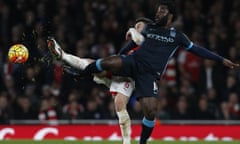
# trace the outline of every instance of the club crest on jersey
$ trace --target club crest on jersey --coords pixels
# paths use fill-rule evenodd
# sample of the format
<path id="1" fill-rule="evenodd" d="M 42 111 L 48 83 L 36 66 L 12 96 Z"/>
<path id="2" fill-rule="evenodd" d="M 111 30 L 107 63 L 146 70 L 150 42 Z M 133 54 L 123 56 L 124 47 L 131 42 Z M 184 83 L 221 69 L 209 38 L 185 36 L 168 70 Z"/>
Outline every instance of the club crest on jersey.
<path id="1" fill-rule="evenodd" d="M 160 35 L 154 34 L 147 34 L 147 38 L 153 39 L 156 40 L 163 42 L 169 43 L 173 43 L 174 41 L 175 40 L 171 37 L 168 37 Z"/>

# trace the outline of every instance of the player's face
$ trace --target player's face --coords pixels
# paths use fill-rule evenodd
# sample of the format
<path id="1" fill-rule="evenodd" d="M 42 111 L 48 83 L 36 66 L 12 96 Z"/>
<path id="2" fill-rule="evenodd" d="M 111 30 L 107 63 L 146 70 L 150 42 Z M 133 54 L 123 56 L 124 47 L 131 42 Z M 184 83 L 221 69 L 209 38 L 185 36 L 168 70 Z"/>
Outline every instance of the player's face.
<path id="1" fill-rule="evenodd" d="M 156 23 L 162 26 L 165 26 L 167 24 L 169 11 L 168 8 L 168 6 L 166 5 L 159 5 L 159 6 L 156 13 L 155 18 Z"/>
<path id="2" fill-rule="evenodd" d="M 142 32 L 143 29 L 145 25 L 145 23 L 140 21 L 139 23 L 138 21 L 135 25 L 135 29 L 138 31 L 136 32 Z"/>

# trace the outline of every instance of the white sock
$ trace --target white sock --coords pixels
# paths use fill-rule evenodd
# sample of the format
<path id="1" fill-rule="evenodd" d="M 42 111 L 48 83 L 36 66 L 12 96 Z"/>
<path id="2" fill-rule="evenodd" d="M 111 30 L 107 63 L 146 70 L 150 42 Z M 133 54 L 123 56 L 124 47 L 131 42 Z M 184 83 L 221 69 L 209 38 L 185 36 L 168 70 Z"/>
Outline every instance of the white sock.
<path id="1" fill-rule="evenodd" d="M 90 62 L 86 59 L 82 58 L 69 54 L 68 54 L 64 52 L 62 54 L 62 59 L 75 68 L 83 70 L 84 69 L 88 66 L 91 62 Z"/>
<path id="2" fill-rule="evenodd" d="M 117 112 L 117 117 L 118 115 L 120 127 L 123 140 L 123 144 L 130 144 L 131 142 L 131 121 L 128 113 L 126 109 L 123 110 L 119 112 Z"/>

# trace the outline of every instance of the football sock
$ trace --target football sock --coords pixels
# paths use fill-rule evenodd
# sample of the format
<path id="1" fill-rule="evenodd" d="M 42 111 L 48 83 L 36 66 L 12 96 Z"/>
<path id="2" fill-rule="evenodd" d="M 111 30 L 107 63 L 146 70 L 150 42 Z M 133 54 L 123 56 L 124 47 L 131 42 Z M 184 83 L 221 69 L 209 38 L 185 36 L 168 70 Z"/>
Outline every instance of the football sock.
<path id="1" fill-rule="evenodd" d="M 63 52 L 62 55 L 62 59 L 75 68 L 82 70 L 86 68 L 90 63 L 87 59 L 81 58 L 78 57 L 73 55 L 69 54 Z"/>
<path id="2" fill-rule="evenodd" d="M 123 140 L 123 144 L 130 144 L 131 142 L 131 121 L 128 113 L 126 109 L 123 110 L 119 112 L 117 112 L 117 117 L 118 115 L 120 127 Z"/>
<path id="3" fill-rule="evenodd" d="M 152 122 L 152 120 L 148 120 L 144 117 L 142 121 L 142 129 L 140 139 L 140 144 L 146 144 L 147 141 L 149 137 L 150 137 L 154 127 L 155 123 L 154 119 Z"/>
<path id="4" fill-rule="evenodd" d="M 88 76 L 94 73 L 99 73 L 103 71 L 102 67 L 101 66 L 101 59 L 99 59 L 94 62 L 88 65 L 81 73 L 82 76 Z"/>

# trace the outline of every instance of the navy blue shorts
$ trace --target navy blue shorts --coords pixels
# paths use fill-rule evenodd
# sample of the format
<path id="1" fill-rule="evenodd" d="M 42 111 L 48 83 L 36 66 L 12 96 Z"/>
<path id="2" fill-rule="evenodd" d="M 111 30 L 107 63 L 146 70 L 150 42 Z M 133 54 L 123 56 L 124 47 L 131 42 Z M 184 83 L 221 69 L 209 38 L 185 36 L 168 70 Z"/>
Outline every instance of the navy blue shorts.
<path id="1" fill-rule="evenodd" d="M 119 75 L 123 76 L 127 76 L 132 77 L 135 81 L 135 94 L 138 100 L 139 99 L 143 97 L 157 97 L 158 94 L 157 77 L 155 76 L 146 69 L 141 63 L 137 62 L 137 61 L 133 55 L 123 56 L 125 55 L 121 56 L 123 64 L 121 71 L 120 70 Z"/>

